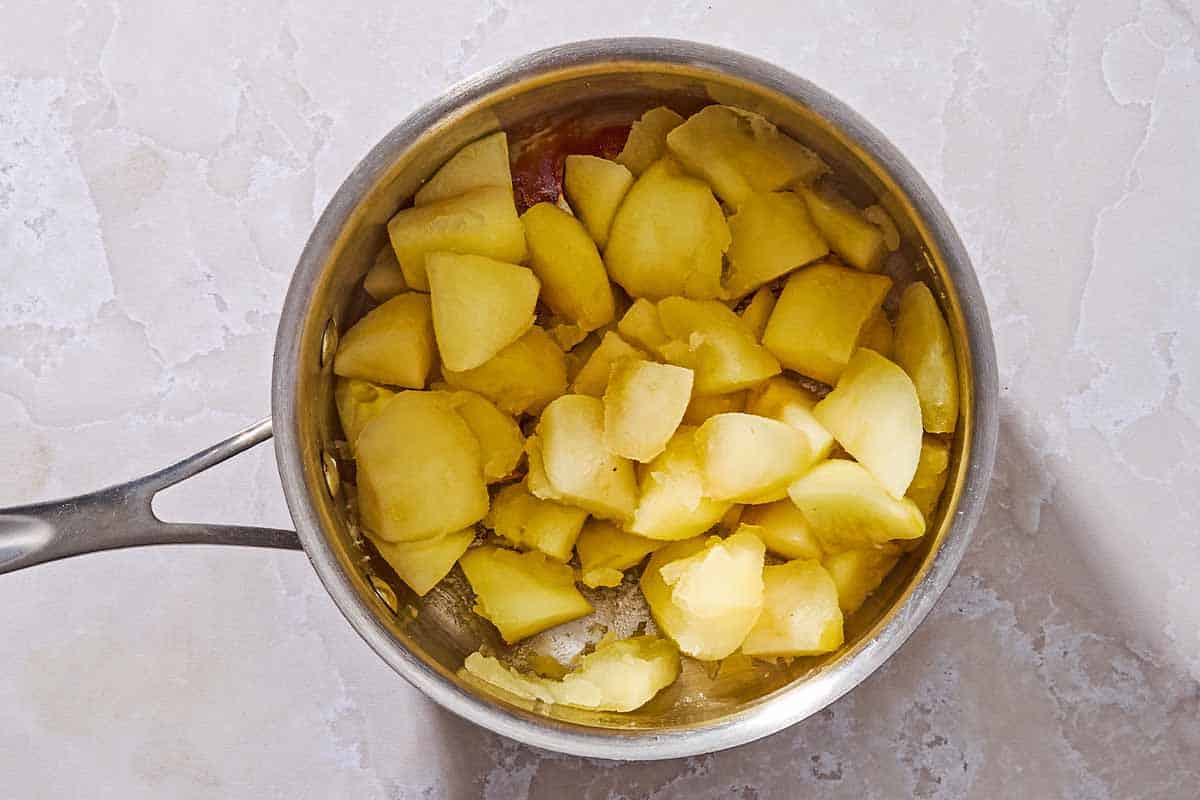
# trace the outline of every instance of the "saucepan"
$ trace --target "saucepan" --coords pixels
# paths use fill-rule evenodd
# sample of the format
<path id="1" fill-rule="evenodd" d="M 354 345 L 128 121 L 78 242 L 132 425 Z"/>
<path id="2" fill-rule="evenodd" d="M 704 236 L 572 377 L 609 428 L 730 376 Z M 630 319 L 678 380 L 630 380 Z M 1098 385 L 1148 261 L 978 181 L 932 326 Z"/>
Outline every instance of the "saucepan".
<path id="1" fill-rule="evenodd" d="M 994 349 L 985 303 L 967 254 L 938 200 L 907 160 L 873 127 L 843 103 L 802 78 L 744 54 L 685 41 L 630 38 L 586 41 L 540 51 L 467 79 L 404 120 L 374 147 L 341 185 L 317 223 L 297 264 L 281 315 L 273 361 L 271 418 L 153 475 L 83 496 L 0 511 L 0 573 L 92 551 L 148 544 L 202 543 L 303 549 L 331 597 L 357 632 L 402 677 L 446 709 L 500 734 L 544 749 L 591 757 L 640 760 L 678 757 L 726 749 L 774 733 L 818 711 L 860 683 L 896 651 L 928 613 L 958 566 L 982 508 L 993 464 L 997 427 L 997 381 Z M 619 714 L 519 703 L 459 674 L 465 656 L 497 636 L 470 611 L 471 593 L 457 570 L 423 599 L 407 590 L 355 532 L 345 503 L 353 473 L 334 410 L 331 366 L 339 335 L 363 312 L 362 278 L 385 241 L 387 221 L 444 160 L 465 144 L 494 130 L 507 130 L 514 154 L 535 146 L 546 131 L 594 132 L 628 123 L 649 107 L 665 103 L 688 112 L 713 101 L 757 111 L 815 150 L 890 213 L 903 235 L 911 267 L 933 286 L 951 327 L 961 383 L 962 410 L 951 452 L 950 480 L 929 533 L 846 626 L 846 646 L 834 654 L 745 670 L 711 670 L 698 663 L 685 666 L 682 678 L 637 712 Z M 243 526 L 163 523 L 150 508 L 155 493 L 273 436 L 279 472 L 296 532 Z"/>

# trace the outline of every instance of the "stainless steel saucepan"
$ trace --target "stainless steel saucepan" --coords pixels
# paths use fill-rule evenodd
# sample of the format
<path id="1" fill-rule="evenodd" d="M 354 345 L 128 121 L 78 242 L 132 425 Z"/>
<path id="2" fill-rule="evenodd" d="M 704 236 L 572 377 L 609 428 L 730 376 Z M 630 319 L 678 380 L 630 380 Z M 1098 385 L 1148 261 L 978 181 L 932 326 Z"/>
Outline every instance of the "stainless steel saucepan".
<path id="1" fill-rule="evenodd" d="M 715 47 L 664 39 L 609 39 L 583 42 L 540 51 L 462 82 L 397 125 L 349 175 L 319 219 L 295 270 L 280 321 L 273 363 L 272 417 L 159 473 L 89 495 L 0 511 L 0 573 L 86 552 L 146 544 L 201 543 L 303 548 L 334 601 L 354 628 L 399 674 L 443 707 L 495 732 L 548 750 L 611 759 L 660 759 L 710 752 L 752 741 L 800 721 L 837 699 L 875 671 L 912 633 L 950 581 L 979 517 L 992 469 L 997 428 L 997 376 L 986 306 L 967 255 L 942 207 L 908 161 L 857 113 L 811 83 L 762 61 Z M 351 476 L 333 406 L 331 363 L 339 335 L 362 311 L 361 279 L 386 238 L 386 222 L 434 170 L 461 146 L 491 131 L 506 129 L 517 152 L 556 126 L 585 132 L 627 123 L 646 108 L 664 102 L 686 111 L 714 101 L 758 111 L 821 154 L 865 196 L 875 197 L 898 223 L 912 267 L 935 287 L 954 336 L 963 400 L 946 493 L 930 531 L 858 613 L 846 621 L 846 647 L 831 656 L 715 673 L 690 663 L 677 683 L 640 710 L 626 715 L 524 704 L 458 676 L 464 657 L 483 643 L 497 645 L 494 631 L 470 613 L 470 593 L 457 571 L 425 598 L 417 598 L 362 544 L 346 514 L 346 483 Z M 150 508 L 154 494 L 270 437 L 273 431 L 281 481 L 296 530 L 160 522 Z"/>

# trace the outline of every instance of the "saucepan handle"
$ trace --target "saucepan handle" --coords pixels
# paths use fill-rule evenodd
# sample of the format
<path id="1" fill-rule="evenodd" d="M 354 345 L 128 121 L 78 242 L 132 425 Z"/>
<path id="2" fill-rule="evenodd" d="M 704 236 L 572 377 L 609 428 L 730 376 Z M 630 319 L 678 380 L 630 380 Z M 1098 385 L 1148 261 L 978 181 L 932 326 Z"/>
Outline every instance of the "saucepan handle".
<path id="1" fill-rule="evenodd" d="M 268 418 L 217 444 L 150 475 L 76 497 L 0 510 L 0 574 L 78 554 L 142 545 L 199 543 L 299 549 L 301 545 L 295 531 L 247 526 L 164 522 L 153 513 L 152 500 L 157 493 L 272 437 L 272 421 Z"/>

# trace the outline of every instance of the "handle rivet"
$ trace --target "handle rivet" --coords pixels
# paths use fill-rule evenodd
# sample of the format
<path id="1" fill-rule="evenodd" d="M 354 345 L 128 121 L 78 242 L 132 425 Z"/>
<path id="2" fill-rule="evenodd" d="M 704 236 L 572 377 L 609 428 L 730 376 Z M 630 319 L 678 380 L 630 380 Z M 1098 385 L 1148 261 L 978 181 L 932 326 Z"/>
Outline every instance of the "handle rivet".
<path id="1" fill-rule="evenodd" d="M 319 366 L 323 369 L 332 364 L 336 353 L 339 341 L 339 337 L 335 321 L 331 318 L 326 324 L 322 335 L 319 359 Z"/>

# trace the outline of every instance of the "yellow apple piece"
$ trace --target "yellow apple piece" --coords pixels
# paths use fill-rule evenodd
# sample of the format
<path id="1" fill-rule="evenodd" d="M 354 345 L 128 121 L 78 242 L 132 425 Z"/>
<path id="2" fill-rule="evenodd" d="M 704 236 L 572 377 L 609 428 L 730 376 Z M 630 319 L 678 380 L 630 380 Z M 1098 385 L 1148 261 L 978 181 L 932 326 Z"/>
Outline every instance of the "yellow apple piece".
<path id="1" fill-rule="evenodd" d="M 541 461 L 547 481 L 563 502 L 580 507 L 601 518 L 627 520 L 632 516 L 638 498 L 636 481 L 632 462 L 608 451 L 604 442 L 604 408 L 600 399 L 587 395 L 571 394 L 560 397 L 549 404 L 542 413 L 536 429 L 539 438 Z"/>
<path id="2" fill-rule="evenodd" d="M 741 526 L 741 518 L 746 508 L 746 505 L 733 505 L 729 509 L 718 522 L 718 527 L 727 533 L 735 532 Z"/>
<path id="3" fill-rule="evenodd" d="M 644 359 L 645 354 L 629 344 L 616 332 L 608 331 L 603 336 L 598 347 L 594 350 L 576 376 L 571 387 L 573 393 L 589 395 L 597 398 L 602 397 L 607 387 L 612 369 L 617 363 L 627 359 Z"/>
<path id="4" fill-rule="evenodd" d="M 881 229 L 872 223 L 856 208 L 847 201 L 828 190 L 819 192 L 802 186 L 799 190 L 804 199 L 813 222 L 828 243 L 831 249 L 854 267 L 865 272 L 877 272 L 882 266 L 886 253 L 885 238 Z"/>
<path id="5" fill-rule="evenodd" d="M 860 337 L 859 346 L 871 349 L 888 359 L 893 359 L 894 332 L 891 324 L 883 310 L 879 309 L 867 322 Z"/>
<path id="6" fill-rule="evenodd" d="M 833 391 L 813 407 L 813 414 L 846 451 L 870 471 L 892 495 L 902 498 L 911 482 L 919 460 L 922 438 L 921 415 L 916 390 L 911 379 L 898 365 L 872 350 L 864 348 L 855 352 Z"/>
<path id="7" fill-rule="evenodd" d="M 670 544 L 652 555 L 640 581 L 641 588 L 659 630 L 674 641 L 682 653 L 707 662 L 719 660 L 736 651 L 756 623 L 763 606 L 763 570 L 765 550 L 762 541 L 750 533 L 736 533 L 725 539 L 715 537 L 690 539 Z"/>
<path id="8" fill-rule="evenodd" d="M 691 398 L 693 375 L 691 369 L 644 360 L 626 359 L 614 365 L 603 397 L 604 409 L 604 441 L 610 452 L 640 462 L 649 462 L 661 453 L 679 425 Z"/>
<path id="9" fill-rule="evenodd" d="M 697 426 L 716 414 L 746 410 L 747 392 L 742 391 L 723 395 L 693 395 L 683 417 L 683 423 L 690 425 Z"/>
<path id="10" fill-rule="evenodd" d="M 400 210 L 388 223 L 389 235 L 407 285 L 418 291 L 429 291 L 425 265 L 427 255 L 432 252 L 446 252 L 484 256 L 513 264 L 523 262 L 527 254 L 524 230 L 517 213 L 511 188 L 483 187 L 425 205 Z"/>
<path id="11" fill-rule="evenodd" d="M 762 339 L 763 344 L 785 367 L 831 385 L 835 383 L 857 347 L 864 327 L 879 308 L 892 284 L 891 279 L 883 275 L 872 275 L 827 263 L 821 263 L 798 271 L 789 278 L 772 314 Z"/>
<path id="12" fill-rule="evenodd" d="M 784 564 L 765 567 L 763 571 L 763 608 L 756 624 L 746 637 L 741 648 L 743 654 L 763 658 L 818 655 L 836 650 L 844 642 L 843 619 L 836 584 L 819 562 L 812 560 L 795 560 Z"/>
<path id="13" fill-rule="evenodd" d="M 549 332 L 553 339 L 566 354 L 587 338 L 588 331 L 573 323 L 560 323 L 551 325 Z"/>
<path id="14" fill-rule="evenodd" d="M 543 461 L 540 437 L 535 434 L 527 438 L 525 444 L 525 450 L 527 458 L 527 473 L 525 483 L 530 493 L 539 498 L 548 500 L 561 501 L 563 496 L 558 493 L 550 483 L 546 475 Z"/>
<path id="15" fill-rule="evenodd" d="M 586 522 L 575 544 L 580 563 L 581 579 L 585 586 L 592 588 L 618 586 L 622 580 L 624 571 L 640 564 L 647 555 L 664 546 L 664 542 L 626 532 L 610 521 L 593 519 Z"/>
<path id="16" fill-rule="evenodd" d="M 479 393 L 493 402 L 506 413 L 516 415 L 528 412 L 535 413 L 566 390 L 566 367 L 562 350 L 543 329 L 535 325 L 519 339 L 476 368 L 460 372 L 444 370 L 444 378 L 449 385 Z"/>
<path id="17" fill-rule="evenodd" d="M 641 707 L 677 678 L 680 668 L 678 652 L 670 643 L 656 637 L 639 636 L 633 638 L 602 643 L 591 653 L 580 658 L 578 666 L 557 680 L 521 672 L 479 652 L 468 654 L 463 668 L 468 674 L 523 699 L 600 711 L 629 712 Z"/>
<path id="18" fill-rule="evenodd" d="M 389 401 L 395 396 L 395 392 L 362 380 L 338 377 L 335 383 L 334 395 L 340 423 L 347 442 L 353 447 L 358 435 L 368 422 L 380 413 Z"/>
<path id="19" fill-rule="evenodd" d="M 372 543 L 401 580 L 420 596 L 424 596 L 447 575 L 475 538 L 475 532 L 472 527 L 423 540 L 394 543 L 371 537 Z"/>
<path id="20" fill-rule="evenodd" d="M 504 487 L 493 500 L 484 524 L 519 548 L 537 550 L 559 561 L 568 561 L 587 516 L 586 511 L 533 496 L 523 484 L 513 484 Z"/>
<path id="21" fill-rule="evenodd" d="M 894 498 L 866 468 L 855 462 L 842 459 L 832 459 L 821 463 L 807 472 L 789 487 L 787 492 L 828 554 L 850 549 L 869 549 L 895 539 L 917 539 L 925 532 L 925 522 L 920 510 L 911 500 Z"/>
<path id="22" fill-rule="evenodd" d="M 426 257 L 426 270 L 430 286 L 433 322 L 438 347 L 445 369 L 460 372 L 478 367 L 525 334 L 533 325 L 540 282 L 530 269 L 481 256 L 434 252 Z"/>
<path id="23" fill-rule="evenodd" d="M 585 332 L 604 326 L 614 318 L 614 302 L 611 285 L 595 244 L 579 220 L 551 203 L 543 202 L 533 206 L 522 215 L 521 220 L 525 227 L 530 267 L 542 282 L 541 298 L 555 313 L 576 324 Z"/>
<path id="24" fill-rule="evenodd" d="M 485 481 L 490 484 L 508 477 L 516 468 L 524 449 L 524 437 L 514 418 L 499 409 L 487 398 L 473 392 L 459 390 L 451 395 L 457 411 L 476 437 L 480 445 Z"/>
<path id="25" fill-rule="evenodd" d="M 664 452 L 648 464 L 639 466 L 639 501 L 631 523 L 628 527 L 629 532 L 656 540 L 681 540 L 697 536 L 711 529 L 732 507 L 732 502 L 714 500 L 705 496 L 703 477 L 695 446 L 695 428 L 681 426 L 669 442 Z"/>
<path id="26" fill-rule="evenodd" d="M 781 499 L 787 495 L 787 487 L 813 463 L 806 438 L 787 424 L 768 418 L 737 412 L 713 415 L 698 428 L 695 435 L 696 452 L 704 480 L 705 495 L 713 499 L 737 502 L 762 503 Z"/>
<path id="27" fill-rule="evenodd" d="M 761 341 L 771 314 L 776 304 L 776 297 L 769 287 L 761 287 L 754 295 L 750 302 L 742 311 L 740 315 L 744 324 L 754 335 L 757 341 Z"/>
<path id="28" fill-rule="evenodd" d="M 364 277 L 363 288 L 375 301 L 382 303 L 407 290 L 407 285 L 405 281 L 393 248 L 388 241 L 379 251 L 372 265 Z"/>
<path id="29" fill-rule="evenodd" d="M 957 423 L 959 401 L 957 369 L 949 329 L 932 293 L 926 285 L 918 282 L 907 287 L 901 297 L 895 336 L 895 359 L 914 381 L 920 403 L 925 430 L 934 433 L 952 433 Z"/>
<path id="30" fill-rule="evenodd" d="M 433 537 L 468 527 L 483 518 L 488 509 L 488 495 L 484 481 L 480 446 L 474 434 L 442 392 L 407 391 L 398 393 L 375 418 L 366 424 L 355 441 L 360 512 L 365 528 L 387 542 L 404 542 Z"/>
<path id="31" fill-rule="evenodd" d="M 704 179 L 725 202 L 737 209 L 752 192 L 770 192 L 801 182 L 808 182 L 828 169 L 816 154 L 779 130 L 761 115 L 729 106 L 713 105 L 701 110 L 667 135 L 667 149 L 690 172 Z"/>
<path id="32" fill-rule="evenodd" d="M 752 393 L 744 410 L 750 413 L 778 420 L 791 426 L 803 434 L 808 441 L 814 463 L 829 457 L 835 443 L 833 436 L 813 415 L 812 410 L 818 401 L 818 396 L 784 376 L 778 376 L 769 380 Z"/>
<path id="33" fill-rule="evenodd" d="M 616 161 L 628 168 L 633 175 L 638 176 L 666 154 L 666 137 L 671 130 L 684 122 L 684 117 L 669 108 L 660 106 L 647 111 L 632 125 L 630 133 L 623 148 L 617 157 Z"/>
<path id="34" fill-rule="evenodd" d="M 850 550 L 830 556 L 822 563 L 837 587 L 838 603 L 843 613 L 849 615 L 858 610 L 869 595 L 875 591 L 900 558 L 900 548 L 893 546 L 885 546 L 878 549 L 862 550 Z"/>
<path id="35" fill-rule="evenodd" d="M 637 298 L 618 323 L 617 330 L 626 341 L 651 353 L 656 353 L 661 346 L 670 341 L 663 327 L 656 304 L 643 298 Z"/>
<path id="36" fill-rule="evenodd" d="M 512 192 L 512 184 L 509 155 L 506 134 L 502 131 L 491 134 L 464 146 L 448 161 L 417 191 L 414 200 L 415 206 L 422 206 L 460 195 L 473 189 L 490 186 Z"/>
<path id="37" fill-rule="evenodd" d="M 820 542 L 813 533 L 802 513 L 788 498 L 771 503 L 745 506 L 740 518 L 741 523 L 757 527 L 756 533 L 770 551 L 787 559 L 821 559 L 824 554 Z"/>
<path id="38" fill-rule="evenodd" d="M 669 296 L 658 303 L 659 316 L 665 331 L 672 340 L 659 349 L 666 361 L 693 369 L 695 373 L 694 390 L 695 395 L 727 394 L 752 387 L 780 372 L 780 363 L 757 340 L 753 333 L 733 311 L 719 301 L 701 301 Z"/>
<path id="39" fill-rule="evenodd" d="M 629 190 L 614 217 L 604 255 L 610 276 L 633 298 L 657 299 L 673 295 L 682 295 L 695 298 L 714 298 L 720 296 L 723 255 L 730 242 L 728 225 L 718 203 L 705 183 L 685 174 L 671 159 L 663 159 L 647 169 Z"/>
<path id="40" fill-rule="evenodd" d="M 756 192 L 747 195 L 729 221 L 731 243 L 727 254 L 730 267 L 724 283 L 726 299 L 737 299 L 780 276 L 826 255 L 830 250 L 809 217 L 804 200 L 792 191 Z"/>
<path id="41" fill-rule="evenodd" d="M 949 446 L 945 441 L 933 436 L 926 435 L 923 439 L 917 467 L 912 481 L 906 494 L 921 510 L 928 524 L 936 510 L 949 475 Z"/>
<path id="42" fill-rule="evenodd" d="M 458 561 L 476 597 L 475 611 L 498 628 L 504 641 L 512 644 L 549 628 L 587 615 L 594 609 L 576 587 L 572 568 L 537 551 L 519 552 L 490 546 L 469 549 Z"/>
<path id="43" fill-rule="evenodd" d="M 335 357 L 334 372 L 339 376 L 414 389 L 423 388 L 433 362 L 435 345 L 429 297 L 412 291 L 393 298 L 369 312 L 348 330 L 342 338 Z"/>
<path id="44" fill-rule="evenodd" d="M 634 174 L 623 164 L 590 155 L 569 155 L 565 157 L 563 189 L 568 202 L 597 246 L 603 250 L 607 241 L 612 221 L 617 209 L 634 180 Z"/>

